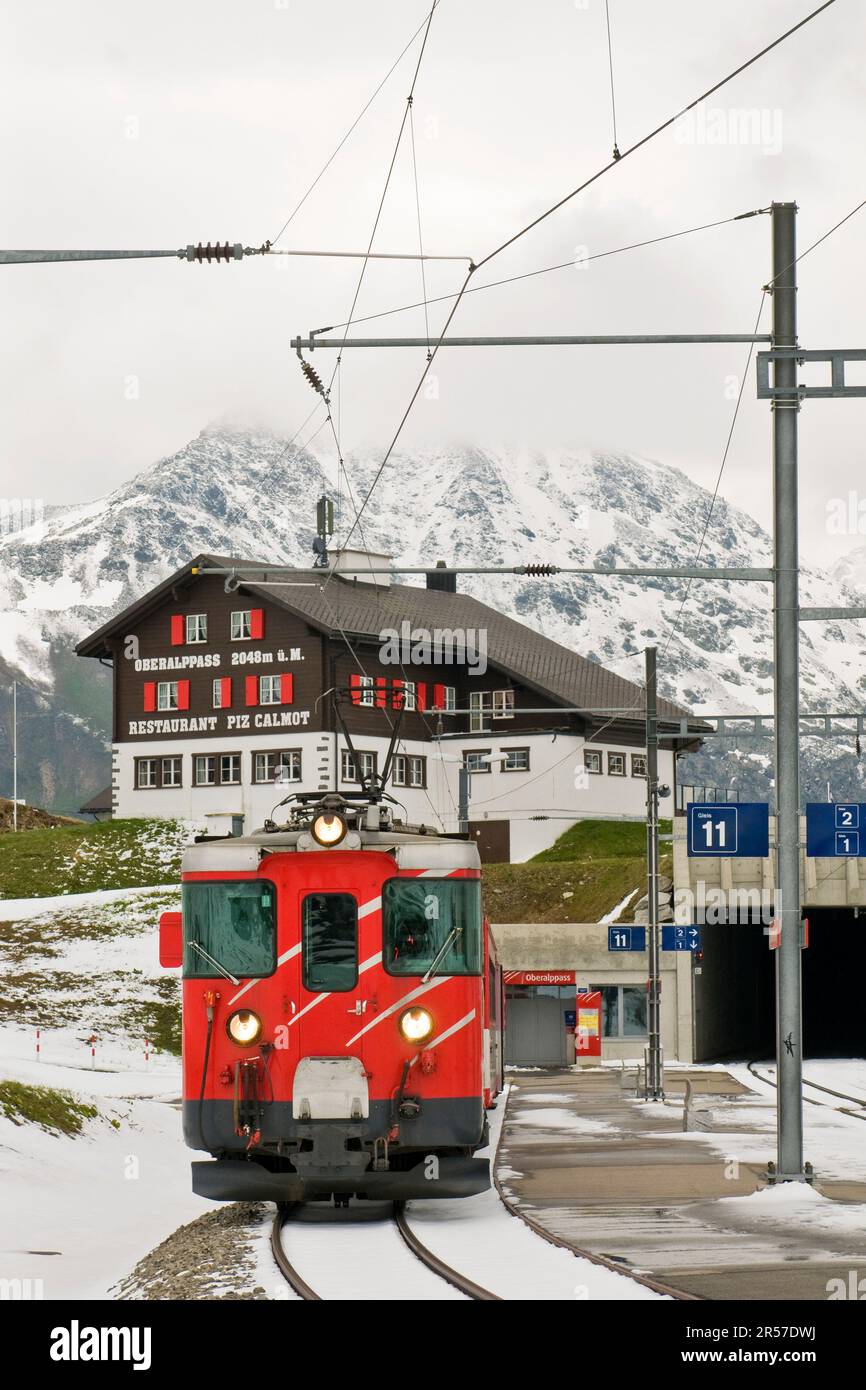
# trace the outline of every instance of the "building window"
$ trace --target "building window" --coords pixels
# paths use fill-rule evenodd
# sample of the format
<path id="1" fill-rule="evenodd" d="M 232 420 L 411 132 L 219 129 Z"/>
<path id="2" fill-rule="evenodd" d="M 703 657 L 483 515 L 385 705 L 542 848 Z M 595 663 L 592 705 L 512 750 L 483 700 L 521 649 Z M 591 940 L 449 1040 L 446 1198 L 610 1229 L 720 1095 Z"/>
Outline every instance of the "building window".
<path id="1" fill-rule="evenodd" d="M 217 758 L 212 755 L 193 755 L 193 777 L 194 785 L 199 786 L 216 785 L 216 774 Z"/>
<path id="2" fill-rule="evenodd" d="M 426 787 L 426 759 L 422 756 L 411 756 L 409 759 L 409 785 L 416 788 L 422 788 Z"/>
<path id="3" fill-rule="evenodd" d="M 510 689 L 493 691 L 493 719 L 510 719 L 514 717 L 514 691 Z"/>
<path id="4" fill-rule="evenodd" d="M 406 770 L 407 758 L 403 755 L 397 755 L 394 757 L 392 779 L 393 785 L 402 787 L 406 785 Z"/>
<path id="5" fill-rule="evenodd" d="M 633 777 L 646 778 L 647 774 L 647 760 L 645 754 L 631 754 L 631 774 Z"/>
<path id="6" fill-rule="evenodd" d="M 179 710 L 178 681 L 157 683 L 157 709 L 161 711 Z"/>
<path id="7" fill-rule="evenodd" d="M 491 769 L 489 760 L 491 752 L 490 749 L 463 751 L 464 762 L 468 771 L 473 774 L 489 773 Z"/>
<path id="8" fill-rule="evenodd" d="M 212 684 L 212 705 L 213 709 L 230 708 L 232 701 L 232 678 L 214 678 Z"/>
<path id="9" fill-rule="evenodd" d="M 204 614 L 186 615 L 185 623 L 186 644 L 203 643 L 207 641 L 207 616 Z"/>
<path id="10" fill-rule="evenodd" d="M 612 776 L 626 776 L 625 754 L 608 752 L 608 774 Z"/>
<path id="11" fill-rule="evenodd" d="M 358 782 L 359 778 L 355 766 L 355 762 L 349 750 L 341 750 L 341 780 L 345 782 Z M 376 770 L 376 754 L 371 752 L 359 752 L 358 756 L 361 764 L 361 777 L 366 780 L 373 776 Z"/>
<path id="12" fill-rule="evenodd" d="M 281 690 L 281 675 L 264 675 L 259 677 L 259 704 L 264 705 L 273 705 L 282 703 Z"/>
<path id="13" fill-rule="evenodd" d="M 529 747 L 503 749 L 502 772 L 525 772 L 530 770 Z"/>
<path id="14" fill-rule="evenodd" d="M 233 611 L 230 616 L 230 636 L 232 641 L 250 640 L 252 635 L 251 610 Z"/>
<path id="15" fill-rule="evenodd" d="M 253 754 L 253 778 L 255 783 L 276 783 L 281 784 L 301 781 L 302 758 L 300 750 L 281 750 L 270 752 L 257 752 Z"/>
<path id="16" fill-rule="evenodd" d="M 241 782 L 241 754 L 222 754 L 220 758 L 220 784 L 225 785 L 235 785 Z"/>
<path id="17" fill-rule="evenodd" d="M 403 709 L 406 711 L 416 711 L 416 686 L 415 682 L 409 681 L 404 681 L 402 686 L 403 702 Z"/>
<path id="18" fill-rule="evenodd" d="M 180 787 L 182 783 L 182 757 L 168 757 L 161 760 L 161 783 L 164 788 Z"/>
<path id="19" fill-rule="evenodd" d="M 647 1036 L 647 997 L 645 986 L 591 985 L 589 989 L 600 991 L 602 998 L 602 1036 L 607 1039 L 641 1038 Z"/>
<path id="20" fill-rule="evenodd" d="M 491 692 L 477 691 L 470 693 L 470 732 L 484 732 L 487 727 L 484 716 L 491 710 Z"/>
<path id="21" fill-rule="evenodd" d="M 374 707 L 374 677 L 362 675 L 359 677 L 358 688 L 359 693 L 357 702 L 360 706 L 369 707 Z"/>
<path id="22" fill-rule="evenodd" d="M 136 759 L 136 785 L 138 789 L 153 788 L 158 786 L 157 770 L 158 766 L 157 760 L 153 758 Z"/>
<path id="23" fill-rule="evenodd" d="M 584 749 L 583 757 L 584 767 L 585 771 L 590 774 L 601 774 L 603 770 L 602 763 L 602 755 L 600 751 Z"/>
<path id="24" fill-rule="evenodd" d="M 444 686 L 444 712 L 451 713 L 455 711 L 457 706 L 456 699 L 456 687 Z"/>

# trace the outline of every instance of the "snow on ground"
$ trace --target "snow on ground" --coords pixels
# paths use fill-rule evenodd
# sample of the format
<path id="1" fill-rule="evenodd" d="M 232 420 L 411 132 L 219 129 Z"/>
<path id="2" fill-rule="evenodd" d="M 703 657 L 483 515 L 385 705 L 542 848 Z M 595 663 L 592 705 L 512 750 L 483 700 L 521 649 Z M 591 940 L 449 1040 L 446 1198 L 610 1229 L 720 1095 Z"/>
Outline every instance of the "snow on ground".
<path id="1" fill-rule="evenodd" d="M 635 889 L 629 892 L 626 896 L 607 913 L 599 919 L 599 924 L 610 924 L 618 922 L 621 915 L 631 901 L 637 894 L 639 890 Z"/>
<path id="2" fill-rule="evenodd" d="M 127 888 L 43 897 L 15 899 L 0 899 L 0 921 L 7 922 L 29 920 L 40 921 L 51 917 L 61 911 L 65 913 L 80 910 L 100 910 L 108 905 L 126 901 L 135 906 L 138 898 L 153 895 L 177 894 L 177 884 L 168 884 L 159 886 Z"/>
<path id="3" fill-rule="evenodd" d="M 212 1208 L 191 1192 L 188 1151 L 183 1146 L 179 1110 L 180 1070 L 177 1058 L 135 1059 L 127 1045 L 106 1045 L 99 1063 L 106 1071 L 90 1071 L 73 1036 L 56 1035 L 56 1059 L 39 1063 L 23 1054 L 28 1038 L 21 1030 L 0 1028 L 0 1069 L 3 1079 L 60 1087 L 97 1106 L 99 1113 L 76 1138 L 52 1132 L 30 1122 L 18 1124 L 0 1115 L 0 1219 L 4 1278 L 39 1279 L 43 1298 L 103 1299 L 141 1256 L 178 1225 Z"/>
<path id="4" fill-rule="evenodd" d="M 548 1243 L 505 1207 L 494 1188 L 474 1198 L 450 1201 L 414 1201 L 408 1204 L 409 1221 L 423 1242 L 450 1265 L 504 1299 L 537 1301 L 626 1300 L 660 1299 L 664 1297 L 629 1278 Z M 504 1119 L 505 1099 L 503 1094 L 491 1119 L 491 1146 L 483 1155 L 495 1155 Z"/>

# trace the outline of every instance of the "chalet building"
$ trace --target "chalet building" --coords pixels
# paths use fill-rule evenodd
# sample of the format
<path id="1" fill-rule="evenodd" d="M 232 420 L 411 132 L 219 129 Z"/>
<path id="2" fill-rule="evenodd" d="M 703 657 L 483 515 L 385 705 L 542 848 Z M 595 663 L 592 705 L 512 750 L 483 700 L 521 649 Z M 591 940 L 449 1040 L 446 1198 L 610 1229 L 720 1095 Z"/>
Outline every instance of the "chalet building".
<path id="1" fill-rule="evenodd" d="M 548 846 L 577 818 L 643 814 L 646 805 L 642 689 L 455 589 L 454 577 L 430 572 L 425 587 L 395 584 L 387 574 L 371 574 L 371 561 L 386 566 L 388 558 L 343 550 L 329 568 L 284 572 L 243 583 L 195 571 L 215 567 L 247 569 L 262 562 L 201 555 L 78 644 L 77 653 L 113 664 L 112 809 L 115 816 L 177 817 L 228 831 L 259 826 L 293 790 L 358 790 L 358 773 L 334 707 L 335 695 L 363 773 L 382 769 L 394 720 L 404 706 L 390 792 L 411 819 L 452 833 L 458 829 L 460 764 L 470 768 L 469 825 L 486 860 L 524 860 Z M 678 706 L 660 700 L 659 718 L 678 723 L 662 740 L 659 777 L 674 790 L 676 752 L 698 744 L 700 725 Z"/>

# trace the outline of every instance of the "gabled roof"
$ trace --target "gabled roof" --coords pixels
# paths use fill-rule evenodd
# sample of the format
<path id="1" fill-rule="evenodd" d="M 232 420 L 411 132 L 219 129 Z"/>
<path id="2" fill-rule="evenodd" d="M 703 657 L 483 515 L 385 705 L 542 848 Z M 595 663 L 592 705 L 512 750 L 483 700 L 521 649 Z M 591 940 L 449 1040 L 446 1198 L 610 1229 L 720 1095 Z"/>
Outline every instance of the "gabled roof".
<path id="1" fill-rule="evenodd" d="M 387 586 L 359 583 L 315 569 L 300 570 L 274 575 L 274 583 L 243 581 L 241 589 L 291 611 L 323 633 L 363 640 L 377 640 L 384 627 L 399 630 L 403 621 L 429 629 L 486 629 L 488 662 L 512 678 L 563 705 L 593 711 L 623 711 L 616 720 L 643 721 L 643 688 L 466 594 L 391 583 Z M 192 567 L 263 568 L 260 561 L 202 554 L 77 645 L 78 655 L 97 656 L 110 654 L 105 642 L 128 631 L 131 622 L 162 605 L 177 587 L 195 582 Z M 666 721 L 688 719 L 690 728 L 699 734 L 706 726 L 685 708 L 660 697 L 658 704 L 659 719 Z"/>

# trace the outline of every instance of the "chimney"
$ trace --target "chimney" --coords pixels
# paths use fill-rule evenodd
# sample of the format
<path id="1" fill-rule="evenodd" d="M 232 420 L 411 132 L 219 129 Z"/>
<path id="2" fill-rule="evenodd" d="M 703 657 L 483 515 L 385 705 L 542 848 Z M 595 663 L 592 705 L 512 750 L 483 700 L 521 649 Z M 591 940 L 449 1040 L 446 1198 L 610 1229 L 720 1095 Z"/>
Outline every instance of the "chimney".
<path id="1" fill-rule="evenodd" d="M 453 574 L 443 574 L 438 572 L 445 568 L 445 562 L 441 560 L 437 562 L 436 570 L 426 572 L 426 586 L 428 590 L 437 590 L 449 593 L 457 593 L 457 576 Z"/>

